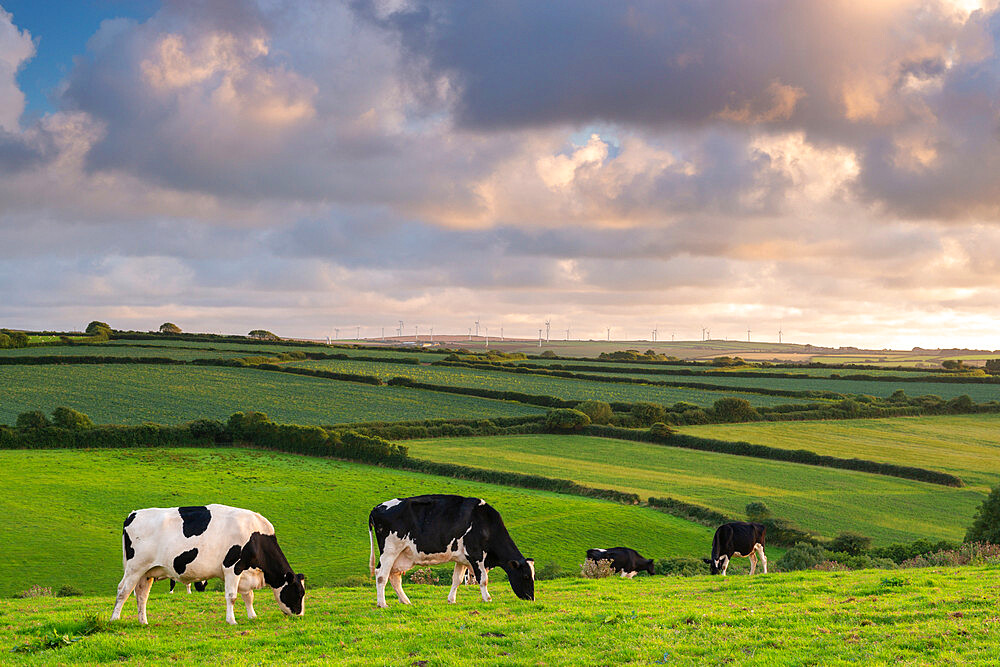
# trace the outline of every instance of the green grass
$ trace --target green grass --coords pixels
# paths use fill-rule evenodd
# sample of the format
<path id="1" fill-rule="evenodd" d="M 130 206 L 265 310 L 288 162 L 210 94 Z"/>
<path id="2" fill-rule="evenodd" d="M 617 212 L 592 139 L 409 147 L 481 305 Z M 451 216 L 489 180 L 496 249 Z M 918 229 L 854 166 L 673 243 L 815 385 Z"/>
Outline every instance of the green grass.
<path id="1" fill-rule="evenodd" d="M 692 435 L 734 441 L 744 441 L 789 449 L 808 449 L 818 453 L 844 457 L 857 457 L 886 462 L 930 468 L 956 474 L 972 487 L 984 491 L 1000 480 L 1000 414 L 943 416 L 806 422 L 772 422 L 682 427 L 681 431 Z"/>
<path id="2" fill-rule="evenodd" d="M 382 387 L 249 369 L 211 367 L 131 365 L 0 366 L 0 385 L 4 390 L 0 411 L 0 423 L 13 424 L 18 413 L 39 409 L 47 413 L 62 405 L 88 414 L 96 423 L 139 424 L 148 421 L 171 424 L 204 417 L 223 419 L 237 411 L 258 410 L 282 423 L 327 424 L 369 421 L 395 421 L 430 418 L 478 418 L 542 413 L 542 409 L 516 403 L 396 387 Z"/>
<path id="3" fill-rule="evenodd" d="M 351 575 L 367 575 L 369 548 L 367 520 L 370 509 L 386 499 L 429 493 L 450 493 L 484 498 L 500 511 L 513 538 L 526 556 L 534 557 L 539 567 L 553 561 L 570 570 L 578 568 L 587 548 L 628 545 L 653 558 L 700 554 L 710 548 L 712 533 L 708 528 L 649 509 L 551 493 L 496 486 L 316 458 L 245 449 L 182 449 L 112 450 L 0 451 L 0 513 L 4 518 L 3 557 L 0 561 L 0 595 L 5 597 L 36 584 L 56 589 L 67 583 L 89 592 L 112 595 L 122 572 L 121 526 L 124 519 L 133 508 L 183 506 L 216 502 L 257 510 L 272 521 L 286 555 L 296 571 L 305 572 L 313 586 L 329 585 Z"/>
<path id="4" fill-rule="evenodd" d="M 151 357 L 187 360 L 202 358 L 233 358 L 269 352 L 258 349 L 248 348 L 244 351 L 232 350 L 216 350 L 204 348 L 191 348 L 176 346 L 136 346 L 97 344 L 93 345 L 50 346 L 7 349 L 0 350 L 0 357 L 90 356 L 111 357 Z"/>
<path id="5" fill-rule="evenodd" d="M 991 567 L 924 570 L 796 573 L 748 577 L 641 578 L 538 582 L 535 602 L 519 601 L 499 581 L 491 585 L 494 602 L 482 604 L 467 587 L 460 592 L 457 605 L 446 604 L 444 587 L 409 585 L 406 590 L 414 604 L 405 607 L 391 600 L 388 610 L 375 609 L 372 588 L 308 589 L 304 618 L 282 617 L 270 595 L 261 591 L 255 604 L 259 618 L 251 623 L 238 609 L 236 626 L 226 626 L 221 593 L 166 596 L 164 584 L 155 585 L 148 606 L 150 626 L 139 626 L 134 619 L 134 602 L 125 607 L 129 617 L 68 647 L 27 655 L 7 653 L 7 664 L 118 662 L 200 664 L 238 664 L 453 665 L 748 665 L 760 667 L 802 665 L 940 665 L 995 664 L 1000 648 L 995 590 L 1000 586 L 1000 570 Z M 7 648 L 31 642 L 41 633 L 74 632 L 91 613 L 108 614 L 114 600 L 110 591 L 101 597 L 0 600 L 0 647 Z"/>
<path id="6" fill-rule="evenodd" d="M 713 391 L 634 384 L 620 384 L 465 368 L 441 366 L 420 366 L 375 362 L 331 360 L 294 362 L 290 364 L 298 367 L 372 375 L 385 379 L 397 376 L 433 384 L 491 389 L 501 391 L 512 391 L 536 395 L 547 395 L 569 400 L 583 400 L 594 399 L 610 402 L 619 401 L 623 402 L 646 401 L 668 404 L 684 401 L 708 407 L 721 398 L 728 396 L 739 396 L 747 399 L 754 405 L 772 405 L 805 402 L 798 399 L 765 395 L 747 394 L 737 391 Z"/>
<path id="7" fill-rule="evenodd" d="M 574 435 L 522 435 L 485 438 L 453 438 L 407 441 L 412 457 L 570 479 L 591 486 L 636 492 L 643 498 L 668 496 L 710 507 L 741 519 L 747 502 L 764 501 L 776 516 L 792 520 L 829 538 L 847 529 L 871 536 L 879 543 L 910 540 L 920 537 L 961 539 L 985 493 L 980 489 L 959 489 L 865 473 L 660 446 L 653 444 Z"/>

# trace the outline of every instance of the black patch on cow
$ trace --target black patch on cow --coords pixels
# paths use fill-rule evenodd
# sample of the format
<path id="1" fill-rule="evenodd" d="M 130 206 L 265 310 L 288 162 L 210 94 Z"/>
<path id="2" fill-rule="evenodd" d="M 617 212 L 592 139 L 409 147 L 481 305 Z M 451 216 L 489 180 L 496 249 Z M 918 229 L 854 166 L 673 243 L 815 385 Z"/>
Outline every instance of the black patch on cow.
<path id="1" fill-rule="evenodd" d="M 611 567 L 613 571 L 626 573 L 645 571 L 653 575 L 655 571 L 653 560 L 644 558 L 634 549 L 623 547 L 616 547 L 604 549 L 588 549 L 586 559 L 594 561 L 606 560 L 611 561 Z"/>
<path id="2" fill-rule="evenodd" d="M 133 547 L 132 542 L 127 532 L 123 526 L 123 540 L 125 559 L 126 561 L 131 559 L 135 556 L 135 552 Z"/>
<path id="3" fill-rule="evenodd" d="M 133 510 L 128 516 L 124 522 L 123 527 L 128 527 L 132 522 L 135 518 L 136 514 Z"/>
<path id="4" fill-rule="evenodd" d="M 239 561 L 242 549 L 240 545 L 233 545 L 229 550 L 223 561 L 223 566 L 227 568 L 231 567 Z"/>
<path id="5" fill-rule="evenodd" d="M 182 530 L 185 537 L 190 537 L 199 535 L 205 532 L 211 520 L 211 513 L 206 506 L 187 506 L 178 508 L 179 513 L 183 521 L 183 525 Z"/>
<path id="6" fill-rule="evenodd" d="M 302 603 L 304 596 L 304 587 L 299 579 L 285 585 L 281 590 L 279 594 L 279 598 L 284 605 L 295 615 L 301 614 L 302 608 Z"/>
<path id="7" fill-rule="evenodd" d="M 177 574 L 183 574 L 190 563 L 197 557 L 198 549 L 196 548 L 184 552 L 174 558 L 173 565 L 174 569 Z"/>
<path id="8" fill-rule="evenodd" d="M 199 581 L 194 583 L 194 587 L 196 591 L 200 592 L 204 592 L 207 587 L 207 581 Z"/>

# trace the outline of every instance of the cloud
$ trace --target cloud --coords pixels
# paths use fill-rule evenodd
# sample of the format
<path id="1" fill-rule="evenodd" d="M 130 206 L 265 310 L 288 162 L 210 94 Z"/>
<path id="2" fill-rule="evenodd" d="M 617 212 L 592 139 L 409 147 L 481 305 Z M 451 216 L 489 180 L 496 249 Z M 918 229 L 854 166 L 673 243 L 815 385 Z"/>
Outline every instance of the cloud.
<path id="1" fill-rule="evenodd" d="M 0 129 L 11 133 L 18 129 L 20 116 L 24 109 L 25 98 L 16 81 L 18 70 L 35 55 L 35 45 L 27 30 L 20 30 L 13 22 L 14 16 L 0 7 Z"/>

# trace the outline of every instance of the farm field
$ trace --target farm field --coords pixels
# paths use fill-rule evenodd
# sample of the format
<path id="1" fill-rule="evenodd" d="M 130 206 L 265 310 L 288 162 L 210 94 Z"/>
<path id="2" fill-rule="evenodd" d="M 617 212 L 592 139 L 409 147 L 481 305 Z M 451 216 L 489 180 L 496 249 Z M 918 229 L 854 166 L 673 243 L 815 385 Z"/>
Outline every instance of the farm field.
<path id="1" fill-rule="evenodd" d="M 152 357 L 185 360 L 204 358 L 234 358 L 258 354 L 262 352 L 259 348 L 248 347 L 244 350 L 218 350 L 206 348 L 192 348 L 181 346 L 131 346 L 102 344 L 89 345 L 51 346 L 5 349 L 0 349 L 0 358 L 11 357 L 81 356 L 118 357 Z"/>
<path id="2" fill-rule="evenodd" d="M 738 377 L 716 374 L 709 376 L 673 376 L 652 374 L 630 373 L 626 377 L 632 377 L 663 381 L 686 381 L 731 386 L 736 390 L 746 387 L 765 388 L 795 391 L 829 391 L 845 394 L 864 394 L 880 397 L 887 397 L 897 390 L 902 390 L 909 396 L 935 395 L 948 399 L 967 394 L 977 403 L 1000 400 L 1000 384 L 945 382 L 903 382 L 846 380 L 823 378 L 805 378 L 801 379 L 761 377 Z M 591 374 L 624 377 L 619 373 L 605 373 L 586 371 Z"/>
<path id="3" fill-rule="evenodd" d="M 552 561 L 571 571 L 577 570 L 588 547 L 626 543 L 647 553 L 647 557 L 692 556 L 711 548 L 712 531 L 705 527 L 653 510 L 585 498 L 471 482 L 324 459 L 248 449 L 181 449 L 0 451 L 0 510 L 6 518 L 5 532 L 18 538 L 6 541 L 0 567 L 0 598 L 37 584 L 56 588 L 69 583 L 87 592 L 112 594 L 122 573 L 121 523 L 132 509 L 220 503 L 255 509 L 271 520 L 287 557 L 295 569 L 306 573 L 312 586 L 328 586 L 351 576 L 367 576 L 369 548 L 367 520 L 371 508 L 387 499 L 427 493 L 449 493 L 486 498 L 503 516 L 507 526 L 524 555 L 535 558 L 539 568 Z"/>
<path id="4" fill-rule="evenodd" d="M 764 501 L 776 516 L 791 520 L 830 539 L 845 530 L 870 536 L 880 544 L 930 537 L 960 540 L 985 494 L 981 488 L 954 488 L 874 474 L 669 447 L 654 444 L 575 435 L 516 435 L 485 438 L 446 438 L 406 441 L 411 457 L 562 478 L 601 488 L 613 488 L 638 493 L 642 498 L 667 496 L 712 508 L 742 520 L 747 502 Z"/>
<path id="5" fill-rule="evenodd" d="M 41 410 L 47 413 L 62 405 L 88 414 L 96 423 L 139 424 L 148 421 L 171 425 L 203 417 L 224 419 L 236 411 L 260 410 L 282 423 L 327 424 L 386 420 L 391 421 L 431 418 L 474 418 L 542 414 L 542 409 L 516 403 L 397 387 L 382 387 L 242 368 L 138 365 L 0 366 L 0 386 L 5 388 L 0 410 L 0 423 L 13 424 L 21 411 Z"/>
<path id="6" fill-rule="evenodd" d="M 702 437 L 734 441 L 742 441 L 790 449 L 808 449 L 818 453 L 846 457 L 859 457 L 878 461 L 925 467 L 957 474 L 971 487 L 985 491 L 1000 482 L 1000 415 L 994 414 L 940 416 L 786 423 L 768 422 L 680 427 L 681 432 Z"/>
<path id="7" fill-rule="evenodd" d="M 602 367 L 628 369 L 628 375 L 640 375 L 648 372 L 652 369 L 676 371 L 680 373 L 691 373 L 691 375 L 658 375 L 664 379 L 672 377 L 707 377 L 726 376 L 736 372 L 764 374 L 773 373 L 787 373 L 806 378 L 824 378 L 834 374 L 840 375 L 863 374 L 875 376 L 890 376 L 911 374 L 915 375 L 928 374 L 927 369 L 907 369 L 903 370 L 875 369 L 853 369 L 831 368 L 738 366 L 733 367 L 695 366 L 676 364 L 665 362 L 650 362 L 642 363 L 622 361 L 620 362 L 582 359 L 568 360 L 531 359 L 512 362 L 521 365 L 536 366 L 542 368 L 561 365 L 567 368 L 564 370 L 576 371 L 575 367 L 598 368 Z M 598 372 L 587 370 L 580 370 L 577 372 Z"/>
<path id="8" fill-rule="evenodd" d="M 225 625 L 222 594 L 166 595 L 163 583 L 155 585 L 148 604 L 149 627 L 136 623 L 134 601 L 129 601 L 122 621 L 66 647 L 31 654 L 7 653 L 7 664 L 110 662 L 204 664 L 207 655 L 216 663 L 234 664 L 294 662 L 359 665 L 664 664 L 692 665 L 915 664 L 993 664 L 1000 649 L 996 592 L 1000 585 L 1000 568 L 986 566 L 903 571 L 809 572 L 747 577 L 645 577 L 595 580 L 571 579 L 537 582 L 535 602 L 520 601 L 500 582 L 491 583 L 492 603 L 481 603 L 468 588 L 460 591 L 456 606 L 445 603 L 447 588 L 427 585 L 405 586 L 413 605 L 399 605 L 393 597 L 387 610 L 375 609 L 373 588 L 308 588 L 303 619 L 282 616 L 269 594 L 257 594 L 258 619 L 250 622 L 237 610 L 237 626 Z M 113 593 L 97 597 L 0 600 L 0 646 L 6 649 L 34 641 L 42 634 L 79 632 L 89 614 L 109 615 Z"/>
<path id="9" fill-rule="evenodd" d="M 217 342 L 177 341 L 150 339 L 148 340 L 111 340 L 100 344 L 101 346 L 118 347 L 152 346 L 166 348 L 210 349 L 222 352 L 241 352 L 237 356 L 275 354 L 279 352 L 292 352 L 296 351 L 346 354 L 352 356 L 373 356 L 417 358 L 423 361 L 432 361 L 442 359 L 444 354 L 429 352 L 419 352 L 414 349 L 373 348 L 361 349 L 335 345 L 262 344 L 249 340 L 244 343 L 232 342 Z"/>
<path id="10" fill-rule="evenodd" d="M 742 393 L 737 390 L 730 392 L 643 385 L 622 384 L 473 369 L 457 367 L 439 366 L 434 367 L 360 361 L 323 360 L 295 362 L 288 364 L 297 367 L 371 375 L 386 379 L 397 376 L 434 384 L 482 388 L 503 391 L 512 391 L 538 395 L 549 395 L 564 399 L 615 401 L 647 401 L 668 404 L 684 401 L 709 407 L 718 399 L 728 396 L 739 396 L 758 406 L 810 402 L 805 400 L 784 397 Z"/>

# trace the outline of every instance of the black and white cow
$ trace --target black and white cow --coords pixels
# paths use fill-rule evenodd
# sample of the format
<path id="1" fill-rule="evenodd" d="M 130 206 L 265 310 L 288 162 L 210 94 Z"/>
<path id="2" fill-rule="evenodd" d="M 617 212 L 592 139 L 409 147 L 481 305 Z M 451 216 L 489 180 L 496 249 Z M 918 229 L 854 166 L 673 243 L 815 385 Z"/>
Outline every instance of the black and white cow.
<path id="1" fill-rule="evenodd" d="M 195 590 L 199 592 L 204 592 L 207 587 L 207 581 L 197 581 L 193 582 Z M 176 583 L 173 579 L 170 579 L 169 593 L 173 594 Z M 186 590 L 188 594 L 192 594 L 192 583 L 186 583 Z"/>
<path id="2" fill-rule="evenodd" d="M 620 572 L 622 578 L 632 578 L 640 571 L 646 571 L 651 575 L 655 574 L 654 563 L 653 559 L 645 559 L 636 551 L 630 548 L 620 547 L 606 549 L 588 549 L 587 554 L 587 559 L 597 562 L 603 560 L 611 561 L 611 567 L 616 572 Z"/>
<path id="3" fill-rule="evenodd" d="M 734 522 L 721 525 L 716 531 L 713 542 L 711 559 L 703 559 L 710 567 L 710 572 L 714 575 L 720 573 L 725 576 L 731 558 L 735 556 L 740 557 L 748 557 L 750 561 L 750 576 L 755 572 L 758 555 L 763 568 L 763 573 L 767 574 L 767 559 L 764 552 L 765 538 L 765 526 L 759 523 Z"/>
<path id="4" fill-rule="evenodd" d="M 139 509 L 129 514 L 123 525 L 123 555 L 124 575 L 118 586 L 117 597 L 111 620 L 117 620 L 129 595 L 135 590 L 140 624 L 147 624 L 146 605 L 153 580 L 169 578 L 186 584 L 218 577 L 225 581 L 226 621 L 235 625 L 234 602 L 242 594 L 249 619 L 257 618 L 253 606 L 253 591 L 266 585 L 272 588 L 279 607 L 285 614 L 301 616 L 304 612 L 304 575 L 294 573 L 277 542 L 272 524 L 261 515 L 251 511 L 217 504 L 205 506 Z"/>
<path id="5" fill-rule="evenodd" d="M 448 495 L 425 495 L 410 498 L 389 500 L 373 508 L 369 516 L 370 550 L 370 571 L 376 580 L 378 607 L 386 607 L 385 585 L 390 582 L 402 604 L 410 603 L 402 588 L 401 575 L 413 566 L 455 562 L 452 585 L 447 601 L 454 603 L 465 571 L 469 568 L 480 587 L 483 601 L 492 600 L 487 589 L 489 568 L 500 567 L 506 572 L 513 592 L 521 599 L 534 600 L 534 561 L 524 557 L 511 538 L 499 513 L 482 499 Z M 375 552 L 376 541 L 380 557 Z"/>

